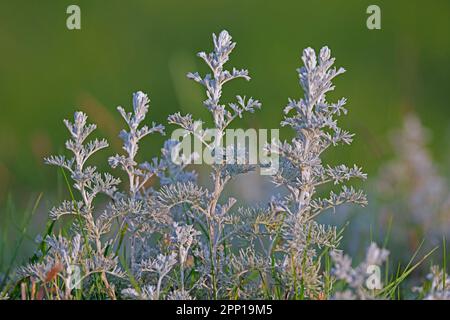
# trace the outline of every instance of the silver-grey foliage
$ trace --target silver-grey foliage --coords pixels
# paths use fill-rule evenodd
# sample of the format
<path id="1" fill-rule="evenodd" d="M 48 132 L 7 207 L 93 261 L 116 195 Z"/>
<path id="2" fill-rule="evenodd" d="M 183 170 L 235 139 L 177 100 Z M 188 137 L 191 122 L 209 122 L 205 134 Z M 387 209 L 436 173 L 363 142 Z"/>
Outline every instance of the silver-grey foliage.
<path id="1" fill-rule="evenodd" d="M 450 282 L 449 275 L 441 268 L 435 265 L 430 268 L 430 272 L 426 278 L 428 285 L 424 284 L 424 285 L 420 287 L 414 288 L 414 291 L 419 292 L 425 300 L 450 300 Z"/>
<path id="2" fill-rule="evenodd" d="M 424 233 L 434 243 L 440 243 L 443 234 L 447 233 L 450 229 L 448 214 L 450 210 L 450 188 L 445 178 L 441 174 L 427 147 L 427 143 L 429 139 L 429 133 L 415 114 L 410 113 L 405 115 L 402 128 L 392 133 L 392 145 L 395 158 L 382 166 L 377 182 L 378 193 L 384 201 L 380 212 L 404 212 L 405 214 L 396 215 L 395 220 L 394 231 L 398 239 L 405 239 L 414 236 L 420 239 Z M 380 217 L 384 220 L 388 217 Z"/>
<path id="3" fill-rule="evenodd" d="M 267 151 L 280 154 L 280 170 L 273 177 L 274 184 L 287 189 L 289 195 L 274 200 L 272 208 L 284 216 L 280 229 L 285 243 L 275 248 L 283 253 L 283 261 L 276 264 L 285 277 L 286 285 L 291 290 L 289 294 L 295 296 L 304 291 L 310 296 L 314 296 L 326 290 L 317 250 L 325 248 L 333 249 L 339 244 L 340 236 L 335 227 L 318 223 L 315 218 L 327 209 L 334 209 L 341 204 L 350 203 L 365 205 L 367 201 L 364 193 L 343 185 L 338 192 L 331 191 L 328 197 L 322 198 L 316 195 L 318 188 L 327 184 L 340 185 L 353 178 L 365 179 L 366 175 L 355 165 L 350 167 L 343 165 L 333 167 L 322 163 L 322 155 L 329 147 L 352 142 L 353 135 L 339 127 L 337 121 L 338 116 L 347 114 L 346 99 L 342 98 L 335 103 L 331 103 L 326 100 L 326 94 L 334 89 L 333 79 L 344 72 L 343 68 L 333 68 L 335 59 L 331 57 L 331 50 L 324 46 L 317 57 L 314 49 L 308 48 L 303 51 L 302 60 L 305 65 L 298 69 L 299 81 L 304 93 L 303 99 L 298 100 L 290 99 L 284 111 L 285 117 L 281 124 L 292 128 L 297 135 L 289 142 L 278 143 L 270 145 Z M 274 250 L 277 237 L 271 236 L 270 252 Z"/>
<path id="4" fill-rule="evenodd" d="M 86 164 L 91 155 L 109 145 L 104 139 L 85 142 L 96 126 L 87 122 L 87 116 L 80 112 L 75 113 L 74 122 L 64 121 L 72 138 L 65 144 L 74 157 L 56 156 L 46 159 L 47 163 L 58 166 L 70 175 L 77 193 L 50 212 L 50 217 L 55 220 L 68 216 L 74 216 L 69 237 L 50 236 L 43 239 L 38 261 L 17 270 L 21 279 L 29 277 L 45 286 L 56 286 L 57 298 L 71 299 L 76 293 L 66 283 L 70 266 L 81 265 L 83 277 L 82 296 L 101 286 L 108 298 L 146 299 L 271 298 L 276 299 L 319 298 L 331 289 L 333 279 L 321 266 L 322 258 L 339 244 L 340 235 L 336 227 L 319 223 L 315 218 L 324 211 L 345 203 L 367 204 L 364 193 L 343 185 L 353 178 L 367 178 L 358 166 L 324 166 L 321 158 L 324 150 L 341 143 L 350 145 L 353 135 L 339 128 L 336 117 L 346 113 L 344 98 L 335 103 L 326 102 L 326 94 L 335 88 L 331 81 L 345 70 L 333 68 L 334 59 L 327 47 L 322 48 L 318 57 L 310 47 L 302 55 L 304 66 L 298 70 L 304 97 L 298 101 L 290 99 L 281 125 L 291 127 L 297 135 L 289 142 L 277 143 L 268 146 L 267 152 L 280 154 L 280 171 L 271 178 L 274 184 L 287 190 L 288 196 L 276 196 L 270 203 L 254 207 L 236 207 L 237 200 L 224 194 L 225 187 L 234 177 L 258 169 L 252 165 L 227 163 L 225 155 L 230 155 L 222 144 L 227 127 L 236 119 L 261 107 L 260 101 L 238 95 L 235 102 L 225 103 L 222 97 L 223 86 L 229 81 L 239 78 L 250 80 L 247 70 L 226 70 L 225 66 L 236 44 L 226 30 L 213 36 L 213 52 L 197 54 L 211 70 L 209 74 L 189 73 L 187 77 L 202 85 L 206 91 L 206 99 L 203 103 L 211 115 L 217 136 L 210 142 L 198 128 L 203 121 L 194 121 L 192 115 L 172 114 L 167 121 L 178 126 L 201 141 L 217 160 L 210 167 L 210 187 L 201 186 L 197 181 L 197 173 L 188 170 L 188 164 L 197 154 L 183 155 L 181 163 L 173 163 L 171 155 L 178 150 L 179 142 L 168 139 L 165 143 L 160 157 L 147 162 L 138 162 L 139 141 L 152 133 L 164 133 L 164 127 L 154 123 L 150 126 L 145 125 L 149 104 L 149 97 L 141 91 L 133 94 L 133 108 L 130 113 L 121 107 L 117 108 L 127 127 L 118 135 L 123 143 L 123 154 L 117 154 L 109 158 L 110 167 L 121 169 L 128 182 L 118 191 L 120 180 L 107 173 L 101 174 Z M 317 189 L 325 184 L 342 185 L 341 189 L 324 198 L 317 197 Z M 101 192 L 110 198 L 107 206 L 95 212 L 94 201 Z M 241 146 L 232 151 L 237 154 L 246 154 L 245 148 Z M 55 271 L 62 284 L 49 277 Z"/>
<path id="5" fill-rule="evenodd" d="M 63 156 L 52 156 L 46 159 L 46 163 L 58 166 L 70 173 L 70 177 L 74 182 L 74 188 L 79 191 L 81 200 L 64 201 L 62 205 L 51 210 L 50 216 L 54 219 L 58 219 L 67 214 L 76 216 L 74 227 L 77 230 L 74 239 L 83 233 L 86 247 L 82 261 L 89 271 L 93 265 L 100 272 L 102 281 L 110 298 L 116 297 L 114 288 L 110 285 L 106 274 L 112 272 L 117 273 L 117 257 L 103 254 L 109 244 L 102 240 L 102 236 L 110 230 L 104 226 L 111 222 L 106 219 L 96 219 L 94 212 L 94 200 L 98 194 L 103 193 L 113 198 L 120 180 L 107 173 L 103 175 L 97 172 L 96 167 L 86 166 L 87 160 L 96 152 L 107 147 L 108 143 L 105 139 L 100 140 L 96 139 L 88 142 L 85 141 L 96 128 L 95 124 L 87 124 L 87 115 L 81 112 L 76 112 L 73 123 L 67 120 L 63 120 L 72 137 L 66 143 L 66 148 L 73 153 L 73 158 L 67 159 Z M 67 259 L 64 263 L 71 264 Z"/>
<path id="6" fill-rule="evenodd" d="M 238 234 L 240 227 L 235 221 L 230 211 L 237 200 L 231 198 L 221 203 L 220 199 L 226 184 L 237 175 L 242 174 L 255 168 L 243 165 L 229 165 L 224 159 L 211 165 L 211 180 L 213 186 L 211 190 L 204 189 L 193 183 L 180 183 L 164 188 L 160 192 L 161 200 L 165 203 L 173 205 L 182 203 L 188 206 L 186 213 L 188 219 L 194 221 L 203 231 L 197 251 L 197 257 L 201 262 L 200 275 L 201 286 L 207 290 L 204 297 L 217 298 L 226 294 L 228 284 L 233 273 L 228 266 L 228 258 L 225 251 L 234 235 Z M 202 76 L 197 72 L 187 74 L 189 78 L 205 87 L 207 99 L 203 103 L 211 114 L 213 119 L 214 127 L 217 131 L 214 141 L 210 142 L 200 133 L 196 129 L 203 121 L 193 121 L 190 114 L 184 116 L 179 113 L 169 116 L 168 121 L 179 126 L 200 140 L 207 149 L 212 151 L 213 155 L 226 154 L 222 146 L 226 128 L 238 117 L 242 117 L 244 112 L 253 112 L 262 105 L 252 98 L 247 99 L 240 96 L 236 97 L 237 103 L 228 103 L 228 108 L 221 100 L 223 85 L 231 80 L 239 78 L 250 80 L 247 70 L 226 70 L 224 65 L 228 62 L 230 54 L 236 45 L 227 31 L 222 31 L 219 36 L 213 35 L 213 41 L 214 47 L 212 53 L 199 52 L 198 56 L 204 60 L 212 72 Z"/>
<path id="7" fill-rule="evenodd" d="M 336 292 L 333 298 L 341 300 L 350 300 L 361 299 L 359 300 L 375 299 L 377 291 L 368 289 L 365 283 L 370 275 L 368 267 L 380 267 L 387 259 L 390 253 L 386 249 L 380 248 L 374 243 L 371 243 L 369 247 L 367 248 L 365 260 L 355 268 L 352 267 L 352 258 L 338 250 L 334 250 L 330 253 L 334 266 L 332 270 L 332 274 L 338 281 L 342 281 L 347 286 L 344 290 Z M 380 281 L 381 286 L 381 278 Z"/>

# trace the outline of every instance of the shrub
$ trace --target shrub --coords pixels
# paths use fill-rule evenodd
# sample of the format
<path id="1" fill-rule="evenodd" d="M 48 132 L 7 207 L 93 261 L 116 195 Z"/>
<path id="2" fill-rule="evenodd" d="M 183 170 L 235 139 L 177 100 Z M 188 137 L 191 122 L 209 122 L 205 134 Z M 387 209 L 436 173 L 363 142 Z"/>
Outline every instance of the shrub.
<path id="1" fill-rule="evenodd" d="M 86 163 L 92 155 L 108 146 L 106 140 L 85 141 L 96 127 L 87 123 L 87 115 L 76 111 L 73 122 L 64 121 L 71 136 L 65 146 L 74 156 L 51 156 L 45 162 L 59 167 L 73 182 L 69 189 L 72 198 L 51 210 L 50 218 L 55 221 L 72 215 L 69 235 L 48 235 L 42 240 L 39 250 L 29 265 L 19 268 L 17 275 L 19 280 L 30 285 L 30 296 L 51 299 L 127 298 L 138 299 L 217 299 L 222 298 L 321 299 L 330 297 L 334 279 L 330 272 L 329 253 L 334 252 L 333 259 L 339 261 L 336 251 L 342 234 L 334 226 L 321 224 L 316 219 L 319 214 L 345 203 L 366 204 L 365 193 L 346 186 L 324 198 L 317 197 L 317 189 L 326 184 L 342 185 L 352 178 L 366 179 L 360 167 L 341 165 L 333 167 L 322 163 L 322 153 L 332 146 L 351 143 L 353 135 L 339 128 L 336 117 L 347 113 L 345 98 L 333 103 L 326 102 L 326 94 L 335 88 L 331 81 L 345 70 L 333 68 L 334 60 L 328 47 L 321 48 L 318 57 L 312 48 L 305 49 L 302 56 L 304 66 L 298 69 L 300 84 L 304 91 L 304 97 L 297 101 L 290 98 L 281 125 L 291 127 L 297 135 L 289 142 L 275 141 L 266 148 L 267 153 L 280 155 L 280 170 L 270 178 L 275 185 L 288 191 L 286 196 L 276 195 L 269 204 L 256 207 L 237 207 L 235 199 L 224 195 L 225 186 L 236 177 L 259 168 L 249 163 L 236 164 L 227 162 L 227 149 L 221 145 L 227 127 L 246 112 L 254 112 L 262 106 L 258 100 L 237 96 L 236 102 L 225 104 L 222 100 L 223 84 L 238 78 L 250 80 L 248 70 L 224 69 L 235 44 L 228 32 L 222 31 L 218 36 L 213 35 L 213 52 L 197 54 L 212 71 L 208 74 L 189 73 L 188 77 L 206 88 L 206 99 L 203 103 L 211 115 L 217 135 L 212 143 L 206 139 L 203 131 L 197 130 L 202 121 L 194 121 L 192 115 L 172 114 L 167 121 L 184 129 L 187 135 L 193 135 L 210 151 L 217 161 L 210 165 L 211 187 L 203 187 L 197 181 L 197 174 L 187 168 L 197 154 L 180 155 L 179 142 L 167 139 L 159 157 L 139 164 L 136 159 L 140 140 L 153 133 L 164 133 L 164 127 L 153 123 L 150 127 L 143 125 L 149 109 L 149 97 L 141 91 L 133 94 L 133 109 L 130 113 L 121 107 L 117 108 L 127 127 L 118 135 L 123 142 L 123 154 L 109 157 L 109 166 L 124 171 L 127 181 L 126 185 L 108 173 L 102 174 Z M 102 193 L 109 197 L 108 204 L 99 210 L 97 196 Z M 81 287 L 73 286 L 75 266 L 80 269 Z M 238 146 L 233 153 L 246 153 L 245 147 Z M 149 182 L 158 177 L 158 185 Z M 329 263 L 327 267 L 322 266 L 323 260 Z M 173 161 L 174 154 L 179 161 Z"/>

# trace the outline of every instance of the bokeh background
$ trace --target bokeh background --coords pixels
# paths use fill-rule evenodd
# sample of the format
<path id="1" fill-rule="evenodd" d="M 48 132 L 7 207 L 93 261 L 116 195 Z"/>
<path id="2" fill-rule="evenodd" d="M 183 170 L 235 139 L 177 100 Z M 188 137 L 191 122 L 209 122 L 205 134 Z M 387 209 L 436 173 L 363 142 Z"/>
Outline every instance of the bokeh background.
<path id="1" fill-rule="evenodd" d="M 403 115 L 414 111 L 431 134 L 429 151 L 442 175 L 448 176 L 450 167 L 450 112 L 449 99 L 450 77 L 450 0 L 436 0 L 431 2 L 346 0 L 274 1 L 253 0 L 237 1 L 117 1 L 67 1 L 63 0 L 11 1 L 1 0 L 0 5 L 0 231 L 3 260 L 8 260 L 9 246 L 17 244 L 16 234 L 20 234 L 37 195 L 44 193 L 38 210 L 41 215 L 65 194 L 64 184 L 56 169 L 43 164 L 42 158 L 62 151 L 67 135 L 62 119 L 71 117 L 75 110 L 84 110 L 98 126 L 97 135 L 108 139 L 112 146 L 95 158 L 96 164 L 104 162 L 108 156 L 120 151 L 120 142 L 117 136 L 122 124 L 115 106 L 130 107 L 132 93 L 139 90 L 149 93 L 151 104 L 150 116 L 155 122 L 166 123 L 167 115 L 179 111 L 204 118 L 208 115 L 202 106 L 204 94 L 200 87 L 185 77 L 188 71 L 207 71 L 195 52 L 211 49 L 211 33 L 227 29 L 238 43 L 229 66 L 249 68 L 253 81 L 235 81 L 226 88 L 225 97 L 242 94 L 260 99 L 263 104 L 262 110 L 242 120 L 237 126 L 263 128 L 278 128 L 288 97 L 299 98 L 302 94 L 295 69 L 300 65 L 301 50 L 308 46 L 318 49 L 325 44 L 331 48 L 338 65 L 347 68 L 347 73 L 336 80 L 336 89 L 331 98 L 348 97 L 349 115 L 339 121 L 343 127 L 357 134 L 352 147 L 336 148 L 325 156 L 332 163 L 359 163 L 369 175 L 368 188 L 372 176 L 377 176 L 380 167 L 395 154 L 388 135 L 402 124 Z M 371 3 L 381 6 L 382 30 L 368 30 L 366 26 L 366 9 Z M 66 29 L 66 7 L 75 3 L 81 7 L 81 30 Z M 140 156 L 147 159 L 156 155 L 162 146 L 163 138 L 154 136 L 144 143 Z M 43 217 L 31 225 L 23 246 L 32 242 L 34 234 L 44 229 Z M 288 138 L 291 133 L 281 130 L 282 137 Z"/>

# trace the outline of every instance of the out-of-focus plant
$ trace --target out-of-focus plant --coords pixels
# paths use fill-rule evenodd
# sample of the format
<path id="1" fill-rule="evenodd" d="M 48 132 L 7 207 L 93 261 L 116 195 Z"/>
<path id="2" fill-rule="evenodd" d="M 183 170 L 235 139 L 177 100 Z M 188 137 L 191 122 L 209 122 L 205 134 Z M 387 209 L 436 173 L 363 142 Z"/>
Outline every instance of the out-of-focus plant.
<path id="1" fill-rule="evenodd" d="M 423 237 L 437 245 L 444 235 L 450 230 L 450 190 L 446 179 L 441 175 L 426 146 L 430 134 L 422 125 L 418 117 L 413 114 L 406 114 L 402 129 L 393 133 L 392 139 L 395 158 L 381 168 L 377 183 L 377 190 L 380 197 L 382 219 L 386 221 L 386 215 L 390 214 L 393 218 L 393 241 L 400 241 L 402 246 L 409 246 L 415 248 Z M 408 243 L 404 243 L 401 239 L 408 239 Z"/>
<path id="2" fill-rule="evenodd" d="M 365 260 L 355 268 L 352 267 L 352 259 L 341 251 L 335 250 L 330 253 L 333 264 L 332 274 L 336 280 L 344 283 L 344 289 L 341 290 L 334 293 L 333 298 L 340 300 L 353 300 L 357 299 L 364 300 L 376 298 L 376 293 L 382 288 L 381 275 L 381 270 L 378 274 L 374 268 L 380 268 L 382 264 L 386 261 L 389 255 L 389 251 L 380 248 L 373 242 L 367 249 Z M 377 285 L 379 288 L 367 288 L 367 281 L 370 281 L 369 276 L 379 277 L 373 279 L 373 285 Z"/>
<path id="3" fill-rule="evenodd" d="M 414 291 L 418 292 L 423 299 L 428 300 L 450 300 L 450 280 L 448 274 L 440 267 L 435 265 L 431 267 L 430 272 L 427 276 L 424 284 L 420 287 L 414 288 Z"/>

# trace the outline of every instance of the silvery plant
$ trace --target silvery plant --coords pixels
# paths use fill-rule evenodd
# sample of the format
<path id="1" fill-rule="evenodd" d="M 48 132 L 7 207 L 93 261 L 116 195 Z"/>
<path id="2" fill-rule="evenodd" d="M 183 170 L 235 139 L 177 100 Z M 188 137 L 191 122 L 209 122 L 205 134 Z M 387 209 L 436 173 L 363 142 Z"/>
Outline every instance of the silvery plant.
<path id="1" fill-rule="evenodd" d="M 194 121 L 192 115 L 173 114 L 168 117 L 168 123 L 182 129 L 185 136 L 191 136 L 198 140 L 214 161 L 209 164 L 210 182 L 206 187 L 198 184 L 197 173 L 189 166 L 200 156 L 195 153 L 184 153 L 178 140 L 167 139 L 158 158 L 139 162 L 139 141 L 155 133 L 164 134 L 165 128 L 159 124 L 146 125 L 150 102 L 146 94 L 139 91 L 133 95 L 131 111 L 117 107 L 127 127 L 118 134 L 123 143 L 123 152 L 110 157 L 108 162 L 114 172 L 126 178 L 122 181 L 108 173 L 102 173 L 88 163 L 92 155 L 108 146 L 106 139 L 87 141 L 96 126 L 88 123 L 86 113 L 76 112 L 72 122 L 65 120 L 71 138 L 65 143 L 72 156 L 53 156 L 46 159 L 46 163 L 60 167 L 68 183 L 71 198 L 51 210 L 49 218 L 70 224 L 59 234 L 49 234 L 39 240 L 39 248 L 29 264 L 18 269 L 16 277 L 21 284 L 22 297 L 48 299 L 250 299 L 316 299 L 329 298 L 337 274 L 321 265 L 323 260 L 330 263 L 341 236 L 336 227 L 319 223 L 316 217 L 345 203 L 367 204 L 364 193 L 344 185 L 352 178 L 366 179 L 366 175 L 356 166 L 329 166 L 322 162 L 322 154 L 331 146 L 351 143 L 353 135 L 338 126 L 337 117 L 346 113 L 345 98 L 329 104 L 325 95 L 334 89 L 333 79 L 345 70 L 333 68 L 334 60 L 328 47 L 322 48 L 318 56 L 311 48 L 304 50 L 302 57 L 304 65 L 297 71 L 305 96 L 298 101 L 291 99 L 284 111 L 286 115 L 281 124 L 294 130 L 296 136 L 289 142 L 274 141 L 266 146 L 267 155 L 279 155 L 279 169 L 271 178 L 276 187 L 285 190 L 267 204 L 251 207 L 239 207 L 236 199 L 227 196 L 224 191 L 228 183 L 240 175 L 263 168 L 271 163 L 256 165 L 245 160 L 248 155 L 245 146 L 225 146 L 224 139 L 226 130 L 234 120 L 261 108 L 261 103 L 256 99 L 237 96 L 234 102 L 224 103 L 222 96 L 223 85 L 238 78 L 250 80 L 248 70 L 224 68 L 236 44 L 226 30 L 213 36 L 213 51 L 197 53 L 211 71 L 207 74 L 189 73 L 188 78 L 203 86 L 206 92 L 206 100 L 202 103 L 211 115 L 215 135 L 212 140 L 207 137 L 201 120 Z M 318 197 L 318 190 L 326 185 L 341 186 L 340 191 L 331 191 L 328 197 Z M 104 194 L 109 200 L 105 203 L 99 194 Z M 242 161 L 230 161 L 237 156 Z"/>
<path id="2" fill-rule="evenodd" d="M 340 290 L 336 290 L 332 298 L 339 300 L 353 300 L 357 299 L 362 300 L 370 300 L 377 299 L 378 290 L 382 288 L 380 267 L 387 261 L 389 255 L 389 251 L 383 248 L 379 248 L 376 244 L 372 242 L 366 252 L 365 260 L 356 267 L 352 267 L 352 258 L 345 254 L 339 250 L 334 250 L 330 253 L 333 264 L 332 273 L 335 279 L 343 283 L 344 289 Z"/>
<path id="3" fill-rule="evenodd" d="M 409 244 L 415 246 L 424 237 L 434 245 L 441 242 L 443 234 L 447 233 L 450 228 L 448 216 L 450 211 L 450 189 L 446 180 L 440 173 L 439 169 L 427 148 L 427 143 L 430 139 L 430 133 L 422 124 L 417 115 L 410 113 L 405 115 L 402 128 L 394 132 L 392 136 L 392 145 L 395 157 L 381 168 L 377 183 L 377 190 L 384 203 L 381 212 L 385 214 L 393 214 L 401 211 L 405 214 L 394 215 L 396 240 L 408 239 Z"/>
<path id="4" fill-rule="evenodd" d="M 419 293 L 421 298 L 425 300 L 450 300 L 450 281 L 449 276 L 444 269 L 436 265 L 435 265 L 430 268 L 430 273 L 427 275 L 426 280 L 422 286 L 420 287 L 413 288 L 413 290 Z"/>
<path id="5" fill-rule="evenodd" d="M 243 146 L 238 146 L 231 151 L 224 144 L 226 130 L 234 119 L 242 117 L 245 112 L 253 112 L 262 106 L 257 99 L 236 96 L 236 102 L 225 104 L 222 100 L 222 92 L 224 84 L 239 77 L 250 81 L 249 71 L 235 69 L 229 70 L 225 69 L 225 65 L 228 61 L 231 53 L 236 45 L 227 31 L 223 31 L 217 36 L 213 34 L 213 41 L 214 47 L 211 53 L 199 52 L 198 56 L 206 63 L 211 72 L 203 76 L 196 72 L 188 74 L 188 78 L 193 80 L 205 88 L 207 98 L 203 103 L 212 116 L 215 134 L 213 141 L 207 139 L 205 130 L 197 130 L 204 125 L 202 121 L 193 121 L 191 114 L 183 115 L 179 113 L 169 116 L 168 121 L 181 127 L 187 133 L 198 139 L 214 159 L 210 167 L 212 188 L 206 190 L 195 184 L 178 183 L 160 191 L 160 198 L 169 206 L 184 204 L 187 208 L 184 212 L 184 220 L 191 221 L 201 230 L 198 246 L 195 250 L 196 261 L 199 265 L 200 277 L 196 286 L 204 288 L 207 294 L 202 297 L 216 299 L 227 295 L 233 284 L 234 271 L 230 266 L 232 262 L 232 243 L 239 237 L 244 235 L 245 221 L 242 216 L 231 211 L 237 200 L 233 198 L 224 199 L 222 196 L 224 189 L 229 181 L 239 175 L 244 174 L 255 169 L 254 165 L 247 163 L 238 164 L 229 160 L 242 153 Z M 191 158 L 197 156 L 194 154 L 183 157 Z"/>
<path id="6" fill-rule="evenodd" d="M 326 94 L 334 89 L 333 79 L 344 72 L 343 68 L 333 68 L 335 59 L 331 57 L 331 50 L 324 46 L 317 57 L 314 49 L 308 48 L 303 51 L 302 59 L 304 66 L 298 69 L 299 81 L 305 95 L 299 100 L 290 99 L 284 111 L 285 117 L 280 125 L 292 128 L 296 134 L 290 142 L 276 143 L 269 146 L 268 151 L 280 155 L 280 170 L 272 177 L 275 185 L 285 188 L 288 192 L 287 196 L 275 198 L 270 207 L 279 215 L 277 231 L 269 236 L 269 245 L 266 252 L 270 255 L 279 277 L 278 282 L 283 284 L 283 292 L 289 297 L 307 296 L 317 298 L 330 290 L 332 283 L 330 275 L 322 272 L 321 256 L 338 246 L 341 233 L 333 226 L 321 224 L 316 219 L 320 214 L 329 209 L 333 210 L 341 204 L 352 203 L 363 205 L 367 203 L 365 194 L 343 184 L 353 178 L 366 179 L 366 175 L 356 165 L 349 167 L 345 165 L 332 166 L 323 164 L 321 157 L 328 148 L 340 144 L 348 144 L 352 142 L 353 135 L 339 127 L 336 118 L 347 113 L 345 97 L 332 104 L 326 100 Z M 342 185 L 339 192 L 331 191 L 328 197 L 324 198 L 317 196 L 317 190 L 327 184 L 337 186 Z"/>
<path id="7" fill-rule="evenodd" d="M 57 166 L 69 174 L 73 182 L 73 188 L 79 193 L 76 197 L 71 188 L 72 199 L 64 202 L 50 211 L 50 218 L 55 221 L 69 215 L 75 217 L 72 227 L 72 234 L 70 240 L 61 236 L 48 236 L 44 241 L 45 254 L 36 262 L 19 270 L 19 274 L 30 275 L 34 281 L 45 283 L 50 282 L 52 287 L 57 289 L 55 293 L 58 298 L 69 298 L 72 290 L 71 282 L 75 280 L 71 278 L 73 266 L 82 266 L 84 276 L 88 279 L 95 276 L 96 281 L 100 281 L 107 295 L 112 299 L 116 298 L 115 289 L 106 275 L 109 274 L 119 278 L 124 276 L 123 272 L 118 266 L 118 259 L 109 248 L 112 244 L 111 240 L 104 240 L 104 235 L 108 233 L 113 218 L 105 212 L 98 217 L 95 216 L 94 200 L 101 193 L 113 198 L 120 180 L 107 173 L 102 174 L 97 171 L 96 167 L 88 166 L 87 162 L 93 154 L 107 147 L 108 143 L 104 139 L 100 140 L 96 139 L 89 142 L 85 141 L 96 128 L 95 124 L 88 124 L 86 114 L 76 111 L 73 122 L 66 120 L 64 122 L 72 138 L 66 141 L 66 148 L 74 155 L 69 158 L 62 156 L 51 156 L 44 161 L 49 164 Z M 60 286 L 51 282 L 57 281 L 58 277 L 62 279 L 64 285 Z M 59 294 L 58 289 L 63 291 Z"/>

